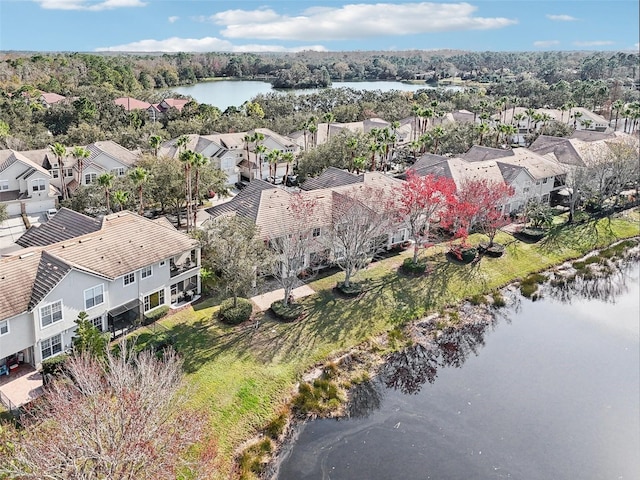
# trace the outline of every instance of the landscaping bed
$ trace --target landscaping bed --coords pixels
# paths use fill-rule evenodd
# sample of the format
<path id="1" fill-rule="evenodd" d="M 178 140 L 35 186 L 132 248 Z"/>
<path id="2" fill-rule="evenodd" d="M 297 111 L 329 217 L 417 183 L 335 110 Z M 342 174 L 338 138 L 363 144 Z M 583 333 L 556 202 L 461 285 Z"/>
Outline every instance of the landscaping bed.
<path id="1" fill-rule="evenodd" d="M 291 322 L 296 320 L 301 317 L 304 312 L 304 306 L 299 303 L 289 302 L 286 306 L 283 300 L 277 300 L 271 304 L 270 309 L 274 316 L 281 320 L 285 322 Z"/>

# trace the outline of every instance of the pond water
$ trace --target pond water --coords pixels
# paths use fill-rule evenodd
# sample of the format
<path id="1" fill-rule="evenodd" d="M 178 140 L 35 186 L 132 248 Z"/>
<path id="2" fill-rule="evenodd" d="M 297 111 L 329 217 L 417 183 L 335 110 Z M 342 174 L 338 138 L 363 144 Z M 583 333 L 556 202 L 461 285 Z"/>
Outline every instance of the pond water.
<path id="1" fill-rule="evenodd" d="M 305 89 L 283 90 L 273 89 L 270 83 L 261 81 L 216 80 L 214 81 L 202 82 L 186 86 L 174 87 L 170 89 L 179 94 L 192 96 L 197 102 L 214 105 L 223 111 L 230 106 L 239 106 L 259 94 L 274 92 L 302 94 L 315 93 L 321 89 Z M 380 90 L 384 92 L 392 90 L 409 91 L 434 88 L 427 85 L 415 85 L 392 81 L 370 81 L 368 82 L 334 82 L 330 88 L 348 87 L 358 90 Z M 446 87 L 455 89 L 459 87 Z"/>
<path id="2" fill-rule="evenodd" d="M 474 324 L 440 338 L 435 353 L 416 346 L 392 357 L 379 378 L 361 386 L 354 392 L 350 419 L 312 421 L 302 426 L 294 443 L 285 447 L 277 476 L 279 480 L 330 479 L 368 480 L 389 479 L 596 479 L 640 479 L 640 310 L 639 265 L 636 261 L 605 281 L 580 282 L 575 289 L 546 291 L 543 299 L 533 302 L 514 294 L 516 305 L 503 309 L 501 315 L 484 324 Z"/>

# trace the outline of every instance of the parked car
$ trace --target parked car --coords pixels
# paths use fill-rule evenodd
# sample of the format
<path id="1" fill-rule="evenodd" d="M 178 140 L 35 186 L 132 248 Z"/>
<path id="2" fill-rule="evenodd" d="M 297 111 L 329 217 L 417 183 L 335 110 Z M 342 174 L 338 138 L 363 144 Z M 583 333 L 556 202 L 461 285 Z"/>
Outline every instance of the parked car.
<path id="1" fill-rule="evenodd" d="M 298 182 L 297 175 L 290 175 L 286 177 L 286 180 L 285 185 L 289 187 L 293 187 L 298 185 Z"/>
<path id="2" fill-rule="evenodd" d="M 245 188 L 245 187 L 249 185 L 249 182 L 244 180 L 242 180 L 235 183 L 235 187 L 239 190 L 241 190 Z"/>
<path id="3" fill-rule="evenodd" d="M 51 220 L 52 217 L 57 213 L 57 209 L 54 208 L 46 210 L 46 214 L 47 220 Z"/>

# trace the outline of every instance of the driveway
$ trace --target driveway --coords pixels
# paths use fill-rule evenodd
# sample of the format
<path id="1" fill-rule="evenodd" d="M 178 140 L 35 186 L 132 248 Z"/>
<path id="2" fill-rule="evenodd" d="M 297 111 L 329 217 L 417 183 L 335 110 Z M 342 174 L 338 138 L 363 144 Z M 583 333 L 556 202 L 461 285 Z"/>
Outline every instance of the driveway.
<path id="1" fill-rule="evenodd" d="M 0 226 L 0 256 L 14 252 L 22 248 L 15 243 L 16 240 L 25 233 L 26 229 L 21 216 L 13 216 L 3 222 Z M 43 212 L 42 214 L 31 214 L 27 216 L 32 226 L 37 225 L 45 221 L 45 216 Z"/>

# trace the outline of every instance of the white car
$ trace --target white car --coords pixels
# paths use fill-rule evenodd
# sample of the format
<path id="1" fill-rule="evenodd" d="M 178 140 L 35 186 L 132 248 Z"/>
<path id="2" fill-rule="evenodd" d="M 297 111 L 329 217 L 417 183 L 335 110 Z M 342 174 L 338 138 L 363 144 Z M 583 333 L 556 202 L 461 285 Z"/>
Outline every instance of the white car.
<path id="1" fill-rule="evenodd" d="M 57 209 L 53 208 L 52 209 L 48 209 L 46 212 L 46 216 L 49 221 L 57 212 Z"/>

